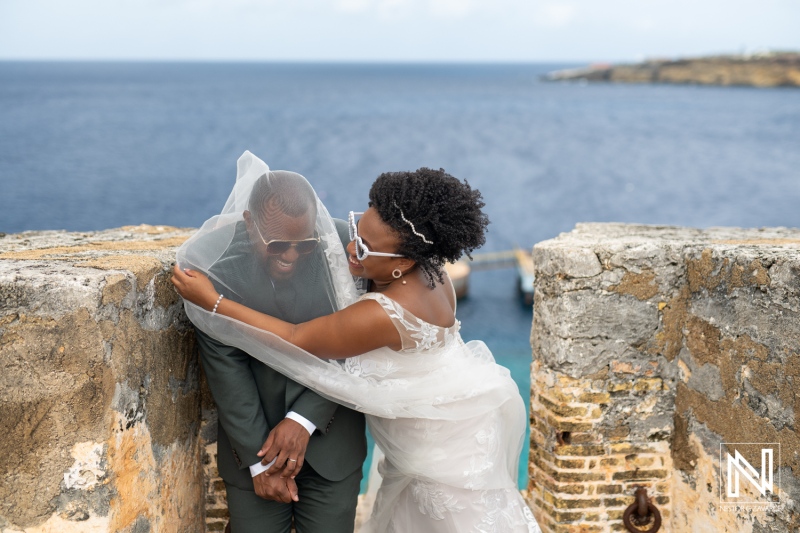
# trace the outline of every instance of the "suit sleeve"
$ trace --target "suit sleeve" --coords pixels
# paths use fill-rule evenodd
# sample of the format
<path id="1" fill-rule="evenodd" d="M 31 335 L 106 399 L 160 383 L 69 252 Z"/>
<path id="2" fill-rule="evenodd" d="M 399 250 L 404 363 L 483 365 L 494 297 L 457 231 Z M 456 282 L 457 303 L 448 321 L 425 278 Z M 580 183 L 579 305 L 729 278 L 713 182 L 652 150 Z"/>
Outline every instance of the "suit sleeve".
<path id="1" fill-rule="evenodd" d="M 217 406 L 219 420 L 229 438 L 239 468 L 244 469 L 262 460 L 256 455 L 267 438 L 269 429 L 254 377 L 249 367 L 250 356 L 239 349 L 222 344 L 197 329 L 196 336 L 201 360 L 209 386 Z"/>
<path id="2" fill-rule="evenodd" d="M 323 434 L 326 433 L 333 421 L 338 404 L 321 397 L 312 390 L 306 389 L 295 401 L 291 406 L 291 410 L 299 414 L 314 424 Z M 346 247 L 349 242 L 349 231 L 347 222 L 339 219 L 333 219 L 338 233 L 343 245 Z"/>

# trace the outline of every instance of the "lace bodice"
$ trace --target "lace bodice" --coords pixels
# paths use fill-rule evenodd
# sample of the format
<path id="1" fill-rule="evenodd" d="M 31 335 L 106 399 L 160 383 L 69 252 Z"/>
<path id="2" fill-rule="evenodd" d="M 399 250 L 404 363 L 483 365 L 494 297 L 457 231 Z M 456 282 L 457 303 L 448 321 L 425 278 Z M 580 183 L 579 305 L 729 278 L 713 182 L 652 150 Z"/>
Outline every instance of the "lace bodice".
<path id="1" fill-rule="evenodd" d="M 402 342 L 402 348 L 399 352 L 412 352 L 416 353 L 441 349 L 448 347 L 453 343 L 463 344 L 459 333 L 460 329 L 460 323 L 457 319 L 452 326 L 448 327 L 437 326 L 418 318 L 392 299 L 381 293 L 370 292 L 362 295 L 360 299 L 372 299 L 381 305 L 391 319 L 400 335 Z"/>

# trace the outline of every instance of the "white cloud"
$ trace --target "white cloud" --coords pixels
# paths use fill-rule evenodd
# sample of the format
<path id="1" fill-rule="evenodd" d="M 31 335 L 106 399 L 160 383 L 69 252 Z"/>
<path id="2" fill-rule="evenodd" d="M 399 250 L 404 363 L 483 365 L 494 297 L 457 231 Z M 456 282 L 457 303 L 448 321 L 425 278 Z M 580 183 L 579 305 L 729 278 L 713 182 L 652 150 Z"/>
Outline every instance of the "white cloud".
<path id="1" fill-rule="evenodd" d="M 476 3 L 472 0 L 430 0 L 429 7 L 430 12 L 435 16 L 446 18 L 460 18 L 470 14 L 476 9 Z"/>
<path id="2" fill-rule="evenodd" d="M 581 0 L 116 0 L 0 0 L 0 59 L 82 59 L 91 58 L 178 59 L 389 60 L 630 60 L 637 52 L 646 56 L 676 56 L 741 50 L 744 46 L 777 49 L 800 49 L 800 35 L 795 21 L 800 20 L 800 0 L 785 0 Z"/>
<path id="3" fill-rule="evenodd" d="M 537 18 L 540 24 L 545 26 L 559 28 L 567 26 L 576 16 L 578 12 L 577 8 L 571 4 L 562 4 L 550 3 L 542 6 L 539 10 Z"/>
<path id="4" fill-rule="evenodd" d="M 411 14 L 416 10 L 415 0 L 335 0 L 334 9 L 342 13 L 346 16 L 350 14 L 371 14 L 376 16 L 380 19 L 392 19 L 401 18 L 406 15 Z"/>
<path id="5" fill-rule="evenodd" d="M 367 11 L 372 5 L 372 0 L 337 0 L 335 4 L 335 8 L 340 11 L 348 13 L 357 13 Z"/>
<path id="6" fill-rule="evenodd" d="M 656 28 L 656 24 L 654 20 L 650 17 L 639 17 L 632 20 L 631 26 L 634 30 L 645 33 L 653 30 Z"/>

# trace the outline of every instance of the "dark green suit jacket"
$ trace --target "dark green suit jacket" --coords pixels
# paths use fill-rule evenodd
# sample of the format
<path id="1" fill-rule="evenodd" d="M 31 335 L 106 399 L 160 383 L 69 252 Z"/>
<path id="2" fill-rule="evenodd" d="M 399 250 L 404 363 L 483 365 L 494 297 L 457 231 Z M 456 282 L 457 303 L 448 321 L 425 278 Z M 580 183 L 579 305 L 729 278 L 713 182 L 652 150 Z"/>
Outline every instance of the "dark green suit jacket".
<path id="1" fill-rule="evenodd" d="M 315 424 L 317 429 L 310 438 L 305 459 L 321 476 L 332 481 L 342 480 L 362 466 L 366 454 L 365 425 L 363 415 L 325 399 L 251 357 L 241 350 L 220 343 L 197 329 L 197 337 L 201 361 L 218 410 L 218 469 L 224 481 L 241 489 L 254 490 L 249 466 L 260 461 L 257 454 L 272 428 L 285 418 L 287 412 L 294 411 Z M 233 241 L 223 256 L 211 269 L 211 274 L 223 279 L 227 287 L 216 287 L 222 294 L 249 307 L 292 323 L 304 322 L 332 312 L 325 273 L 327 269 L 315 268 L 315 262 L 321 260 L 322 250 L 317 250 L 306 259 L 289 282 L 272 284 L 265 269 L 256 261 L 244 224 L 239 222 Z M 348 242 L 348 231 L 345 221 L 336 220 L 337 229 L 344 244 Z"/>

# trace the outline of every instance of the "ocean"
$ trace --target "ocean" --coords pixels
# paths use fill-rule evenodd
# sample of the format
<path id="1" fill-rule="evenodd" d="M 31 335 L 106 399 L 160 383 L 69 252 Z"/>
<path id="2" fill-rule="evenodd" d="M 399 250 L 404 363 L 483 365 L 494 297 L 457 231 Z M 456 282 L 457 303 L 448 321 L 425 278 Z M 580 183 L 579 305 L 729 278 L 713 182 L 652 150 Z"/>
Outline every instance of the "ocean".
<path id="1" fill-rule="evenodd" d="M 546 64 L 365 64 L 63 62 L 0 62 L 0 233 L 48 229 L 83 231 L 142 224 L 196 227 L 221 209 L 235 179 L 237 158 L 248 149 L 274 168 L 292 170 L 309 178 L 333 216 L 344 218 L 349 210 L 364 210 L 370 183 L 382 172 L 430 167 L 444 169 L 482 191 L 491 223 L 484 252 L 526 247 L 569 230 L 578 222 L 606 221 L 695 226 L 800 226 L 800 89 L 555 83 L 539 81 L 543 73 L 576 65 Z M 529 393 L 531 309 L 520 305 L 512 269 L 472 273 L 470 296 L 458 304 L 464 339 L 483 339 L 499 361 L 510 369 L 525 398 Z M 527 449 L 520 458 L 520 488 L 526 486 Z"/>

